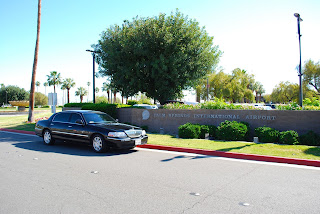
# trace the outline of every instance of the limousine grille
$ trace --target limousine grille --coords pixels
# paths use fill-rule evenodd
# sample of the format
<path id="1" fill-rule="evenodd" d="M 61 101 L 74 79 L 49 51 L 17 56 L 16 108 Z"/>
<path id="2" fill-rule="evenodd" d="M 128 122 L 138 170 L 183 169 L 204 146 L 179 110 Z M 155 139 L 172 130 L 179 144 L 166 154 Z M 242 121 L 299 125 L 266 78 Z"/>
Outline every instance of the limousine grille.
<path id="1" fill-rule="evenodd" d="M 142 134 L 142 130 L 128 130 L 124 132 L 130 137 L 133 138 L 140 137 Z"/>

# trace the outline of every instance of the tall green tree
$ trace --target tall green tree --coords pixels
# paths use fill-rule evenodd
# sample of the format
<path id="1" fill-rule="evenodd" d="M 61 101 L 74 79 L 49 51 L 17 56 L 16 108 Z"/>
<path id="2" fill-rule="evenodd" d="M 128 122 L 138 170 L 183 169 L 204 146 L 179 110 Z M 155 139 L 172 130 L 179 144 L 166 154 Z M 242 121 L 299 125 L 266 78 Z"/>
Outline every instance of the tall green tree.
<path id="1" fill-rule="evenodd" d="M 50 75 L 47 75 L 47 79 L 48 77 L 47 81 L 50 87 L 51 86 L 53 85 L 54 87 L 54 93 L 56 93 L 56 85 L 60 85 L 62 82 L 60 73 L 57 72 L 57 71 L 54 71 L 50 72 Z"/>
<path id="2" fill-rule="evenodd" d="M 237 68 L 232 71 L 232 77 L 230 80 L 231 95 L 232 101 L 235 102 L 250 102 L 254 100 L 254 98 L 253 91 L 255 82 L 254 77 L 254 76 L 247 73 L 248 72 L 239 68 Z"/>
<path id="3" fill-rule="evenodd" d="M 313 89 L 317 91 L 318 95 L 320 95 L 320 61 L 316 63 L 310 59 L 309 60 L 305 62 L 305 64 L 303 68 L 303 80 L 304 84 L 308 85 Z"/>
<path id="4" fill-rule="evenodd" d="M 76 84 L 72 78 L 66 78 L 62 83 L 62 87 L 67 90 L 67 103 L 71 102 L 70 101 L 70 93 L 69 93 L 71 88 L 75 87 Z"/>
<path id="5" fill-rule="evenodd" d="M 285 82 L 281 82 L 274 88 L 272 92 L 271 97 L 272 102 L 277 103 L 286 103 L 294 101 L 294 102 L 298 102 L 299 96 L 299 86 L 298 84 L 294 84 L 287 81 Z"/>
<path id="6" fill-rule="evenodd" d="M 263 86 L 260 82 L 256 82 L 254 85 L 254 90 L 256 93 L 256 100 L 257 102 L 261 102 L 262 94 L 265 93 L 265 90 Z"/>
<path id="7" fill-rule="evenodd" d="M 183 89 L 189 88 L 211 71 L 213 67 L 217 64 L 221 53 L 218 49 L 218 46 L 213 46 L 213 37 L 209 36 L 204 28 L 200 27 L 198 22 L 185 16 L 177 10 L 176 12 L 170 15 L 160 14 L 159 16 L 148 18 L 135 18 L 131 21 L 125 20 L 122 26 L 114 25 L 101 34 L 101 38 L 97 44 L 93 46 L 97 52 L 97 61 L 100 67 L 99 73 L 103 76 L 109 76 L 118 91 L 122 92 L 123 96 L 129 97 L 139 92 L 145 92 L 147 96 L 155 99 L 163 103 L 169 99 L 174 99 L 180 95 Z"/>
<path id="8" fill-rule="evenodd" d="M 79 87 L 75 93 L 75 95 L 80 97 L 80 103 L 82 103 L 83 99 L 83 97 L 87 95 L 88 93 L 88 91 L 83 87 Z"/>
<path id="9" fill-rule="evenodd" d="M 38 0 L 38 6 L 37 25 L 37 35 L 35 49 L 33 67 L 32 76 L 30 93 L 29 104 L 29 109 L 28 120 L 29 122 L 33 122 L 34 120 L 34 110 L 35 88 L 36 74 L 38 58 L 39 44 L 40 36 L 40 32 L 41 14 L 41 0 Z"/>

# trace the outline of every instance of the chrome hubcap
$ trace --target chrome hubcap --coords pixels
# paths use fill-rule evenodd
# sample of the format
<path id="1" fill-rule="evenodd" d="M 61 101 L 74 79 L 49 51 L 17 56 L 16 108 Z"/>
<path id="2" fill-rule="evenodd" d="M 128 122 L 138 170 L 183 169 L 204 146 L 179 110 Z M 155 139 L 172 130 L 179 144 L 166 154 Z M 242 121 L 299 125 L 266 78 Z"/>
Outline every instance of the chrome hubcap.
<path id="1" fill-rule="evenodd" d="M 102 148 L 102 140 L 99 136 L 95 136 L 97 137 L 94 137 L 93 142 L 93 147 L 96 151 L 100 151 Z"/>
<path id="2" fill-rule="evenodd" d="M 51 136 L 50 132 L 46 131 L 44 134 L 44 142 L 47 144 L 49 144 L 51 140 Z"/>

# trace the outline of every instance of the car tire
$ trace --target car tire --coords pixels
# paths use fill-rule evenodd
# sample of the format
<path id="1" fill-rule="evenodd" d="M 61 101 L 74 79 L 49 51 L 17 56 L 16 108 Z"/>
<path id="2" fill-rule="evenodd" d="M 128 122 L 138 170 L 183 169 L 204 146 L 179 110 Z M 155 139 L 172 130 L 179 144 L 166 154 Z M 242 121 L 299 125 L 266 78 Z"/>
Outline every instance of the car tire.
<path id="1" fill-rule="evenodd" d="M 105 140 L 103 136 L 99 134 L 94 134 L 91 139 L 91 144 L 94 151 L 98 153 L 102 153 L 106 151 L 107 149 L 107 145 Z"/>
<path id="2" fill-rule="evenodd" d="M 45 129 L 43 132 L 43 140 L 46 145 L 53 145 L 55 141 L 52 137 L 52 135 L 50 131 L 51 130 Z"/>

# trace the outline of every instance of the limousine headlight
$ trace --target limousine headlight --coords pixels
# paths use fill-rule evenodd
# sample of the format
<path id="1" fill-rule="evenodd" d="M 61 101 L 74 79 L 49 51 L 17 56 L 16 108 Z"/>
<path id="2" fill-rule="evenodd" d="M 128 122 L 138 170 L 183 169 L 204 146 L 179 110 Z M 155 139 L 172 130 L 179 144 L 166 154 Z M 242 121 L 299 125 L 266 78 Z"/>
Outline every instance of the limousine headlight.
<path id="1" fill-rule="evenodd" d="M 109 132 L 108 134 L 108 138 L 109 137 L 124 138 L 128 136 L 123 132 Z"/>

